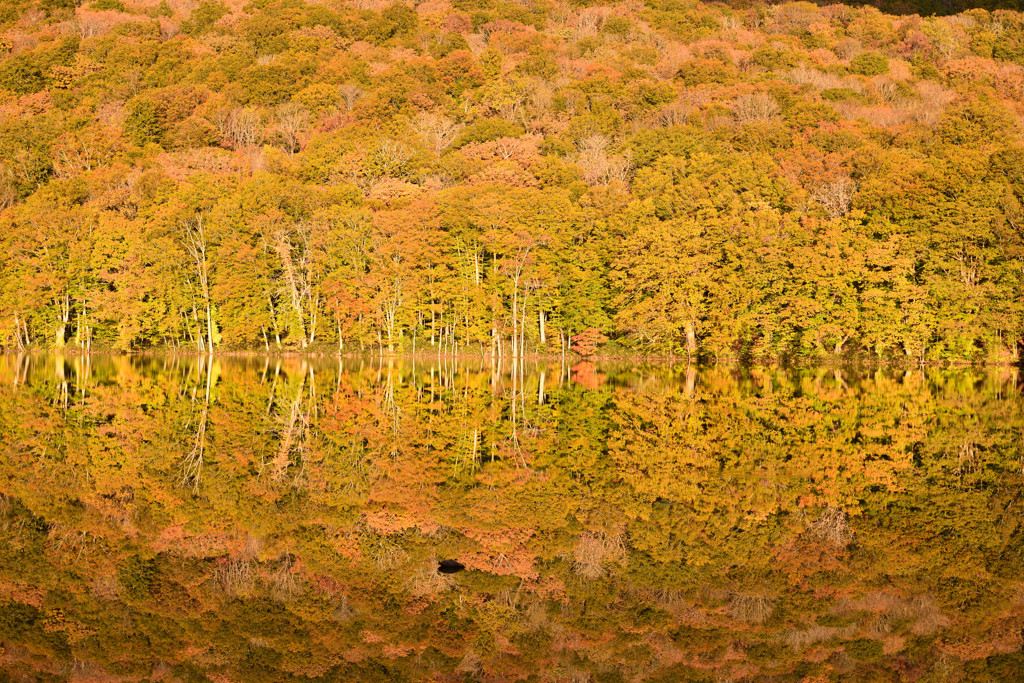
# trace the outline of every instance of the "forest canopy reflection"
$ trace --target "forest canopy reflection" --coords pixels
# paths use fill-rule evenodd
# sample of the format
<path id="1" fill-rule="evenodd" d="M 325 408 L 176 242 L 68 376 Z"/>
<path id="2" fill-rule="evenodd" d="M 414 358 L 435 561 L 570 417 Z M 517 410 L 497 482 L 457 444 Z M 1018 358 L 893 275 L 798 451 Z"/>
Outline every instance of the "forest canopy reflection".
<path id="1" fill-rule="evenodd" d="M 25 355 L 0 357 L 0 670 L 41 679 L 274 681 L 296 678 L 327 680 L 1021 680 L 1024 619 L 1021 438 L 1024 414 L 1018 370 L 786 370 L 682 366 L 525 364 L 516 371 L 474 361 L 447 362 Z M 465 565 L 457 574 L 438 572 L 442 559 Z"/>

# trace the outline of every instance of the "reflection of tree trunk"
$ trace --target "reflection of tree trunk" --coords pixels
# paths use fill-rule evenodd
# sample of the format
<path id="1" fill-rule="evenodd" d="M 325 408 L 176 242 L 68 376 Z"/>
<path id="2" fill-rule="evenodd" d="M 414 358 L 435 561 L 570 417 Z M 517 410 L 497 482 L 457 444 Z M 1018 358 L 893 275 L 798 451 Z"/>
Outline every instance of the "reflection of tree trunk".
<path id="1" fill-rule="evenodd" d="M 401 444 L 401 432 L 400 411 L 398 405 L 395 401 L 393 371 L 393 359 L 388 359 L 388 367 L 382 399 L 382 407 L 384 412 L 390 414 L 391 418 L 391 431 L 392 440 L 390 452 L 391 457 L 396 457 L 400 455 L 402 451 Z"/>
<path id="2" fill-rule="evenodd" d="M 23 352 L 19 352 L 15 359 L 14 386 L 16 388 L 27 383 L 29 366 L 29 355 Z"/>
<path id="3" fill-rule="evenodd" d="M 55 379 L 59 389 L 57 402 L 61 409 L 66 410 L 69 403 L 69 395 L 68 384 L 66 376 L 65 359 L 63 354 L 58 353 L 54 358 L 54 363 Z"/>
<path id="4" fill-rule="evenodd" d="M 91 373 L 91 356 L 83 354 L 76 357 L 74 361 L 76 389 L 76 394 L 80 396 L 80 400 L 84 403 L 86 396 L 86 389 Z"/>
<path id="5" fill-rule="evenodd" d="M 518 458 L 520 451 L 520 443 L 518 433 L 518 418 L 517 411 L 518 403 L 517 396 L 519 388 L 518 382 L 519 378 L 519 374 L 517 371 L 518 365 L 515 361 L 515 357 L 513 356 L 513 363 L 511 372 L 512 378 L 511 413 L 511 439 L 514 451 L 514 458 L 518 467 Z"/>
<path id="6" fill-rule="evenodd" d="M 204 365 L 206 370 L 206 379 L 204 396 L 202 405 L 200 409 L 192 441 L 192 447 L 182 460 L 182 476 L 180 484 L 182 487 L 191 488 L 194 494 L 198 493 L 200 484 L 205 455 L 206 437 L 214 370 L 212 358 L 199 358 L 199 371 L 202 372 Z"/>
<path id="7" fill-rule="evenodd" d="M 281 442 L 276 456 L 273 461 L 273 471 L 272 478 L 278 480 L 282 478 L 291 464 L 291 455 L 297 444 L 301 442 L 308 419 L 307 415 L 303 412 L 302 407 L 306 377 L 306 373 L 304 372 L 291 407 L 288 419 L 281 437 Z"/>

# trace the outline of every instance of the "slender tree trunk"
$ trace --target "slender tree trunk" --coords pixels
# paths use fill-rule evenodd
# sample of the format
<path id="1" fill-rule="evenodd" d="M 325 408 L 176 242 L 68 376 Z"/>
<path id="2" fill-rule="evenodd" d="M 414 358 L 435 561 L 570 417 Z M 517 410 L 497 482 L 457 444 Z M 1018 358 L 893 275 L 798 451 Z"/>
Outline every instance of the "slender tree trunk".
<path id="1" fill-rule="evenodd" d="M 281 346 L 280 329 L 279 329 L 277 312 L 273 301 L 273 297 L 268 294 L 268 302 L 275 339 L 275 344 L 279 350 Z"/>
<path id="2" fill-rule="evenodd" d="M 207 335 L 206 346 L 208 353 L 213 353 L 214 340 L 210 289 L 208 251 L 209 246 L 205 231 L 205 227 L 202 215 L 197 213 L 195 221 L 182 221 L 180 225 L 183 233 L 182 237 L 186 250 L 192 261 L 202 297 L 205 310 Z M 200 331 L 200 349 L 202 352 L 202 335 Z M 199 316 L 195 316 L 197 323 Z"/>
<path id="3" fill-rule="evenodd" d="M 207 350 L 209 354 L 213 354 L 213 341 L 214 337 L 213 330 L 212 314 L 211 305 L 207 293 L 206 300 L 206 310 L 207 342 Z"/>
<path id="4" fill-rule="evenodd" d="M 22 334 L 21 321 L 18 313 L 16 311 L 14 319 L 15 324 L 14 326 L 15 340 L 19 351 L 24 351 L 27 345 L 27 342 L 23 340 Z"/>
<path id="5" fill-rule="evenodd" d="M 526 329 L 528 294 L 524 292 L 520 325 L 520 339 L 519 348 L 521 357 L 525 357 L 526 353 Z"/>
<path id="6" fill-rule="evenodd" d="M 309 338 L 308 343 L 310 346 L 314 343 L 315 339 L 318 314 L 319 304 L 319 294 L 315 292 L 310 308 Z"/>
<path id="7" fill-rule="evenodd" d="M 518 285 L 518 277 L 514 281 L 512 305 L 512 320 L 513 324 L 512 337 L 512 343 L 511 354 L 513 359 L 518 357 Z"/>
<path id="8" fill-rule="evenodd" d="M 203 330 L 202 326 L 199 322 L 198 313 L 194 304 L 192 310 L 192 321 L 196 326 L 196 339 L 198 352 L 202 353 L 205 349 L 203 335 Z"/>
<path id="9" fill-rule="evenodd" d="M 66 345 L 66 340 L 67 328 L 70 322 L 70 296 L 66 293 L 55 300 L 58 316 L 57 314 L 58 321 L 55 330 L 55 348 L 59 350 L 64 349 Z"/>
<path id="10" fill-rule="evenodd" d="M 343 341 L 343 337 L 340 316 L 336 310 L 335 314 L 337 326 L 338 344 L 338 349 L 339 357 L 342 355 L 344 342 Z"/>
<path id="11" fill-rule="evenodd" d="M 75 343 L 79 348 L 83 348 L 83 341 L 82 337 L 83 331 L 83 313 L 81 309 L 76 311 Z M 167 341 L 165 337 L 165 343 Z"/>

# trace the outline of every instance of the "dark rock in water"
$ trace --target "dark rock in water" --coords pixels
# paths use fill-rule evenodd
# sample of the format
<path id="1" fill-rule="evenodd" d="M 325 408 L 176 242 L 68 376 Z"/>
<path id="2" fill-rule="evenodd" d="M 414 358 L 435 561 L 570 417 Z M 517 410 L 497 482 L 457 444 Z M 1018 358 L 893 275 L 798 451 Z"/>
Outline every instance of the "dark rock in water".
<path id="1" fill-rule="evenodd" d="M 456 560 L 446 559 L 439 562 L 438 572 L 445 574 L 451 574 L 456 573 L 465 569 L 464 565 Z"/>

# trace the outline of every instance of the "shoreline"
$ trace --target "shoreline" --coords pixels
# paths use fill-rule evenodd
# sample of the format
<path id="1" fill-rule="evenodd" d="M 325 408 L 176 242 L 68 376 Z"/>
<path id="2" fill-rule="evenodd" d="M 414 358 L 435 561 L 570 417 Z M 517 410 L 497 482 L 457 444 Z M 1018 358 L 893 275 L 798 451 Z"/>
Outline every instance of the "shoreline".
<path id="1" fill-rule="evenodd" d="M 661 355 L 596 355 L 584 357 L 574 352 L 567 354 L 528 354 L 523 356 L 495 358 L 489 354 L 471 353 L 420 353 L 396 352 L 391 353 L 365 352 L 343 354 L 313 351 L 280 351 L 276 352 L 233 350 L 216 351 L 211 353 L 196 351 L 191 352 L 169 349 L 150 349 L 137 351 L 64 349 L 40 349 L 16 350 L 0 349 L 0 356 L 13 356 L 34 355 L 154 357 L 164 356 L 198 358 L 203 357 L 248 359 L 252 358 L 304 360 L 354 359 L 395 360 L 456 360 L 471 359 L 509 364 L 513 361 L 524 362 L 556 362 L 574 365 L 585 362 L 594 363 L 631 363 L 682 364 L 703 367 L 722 365 L 800 369 L 819 368 L 896 368 L 908 369 L 930 367 L 941 368 L 1000 368 L 1024 366 L 1024 359 L 988 362 L 957 360 L 914 362 L 902 362 L 890 360 L 868 360 L 855 358 L 790 361 L 776 359 L 762 362 L 747 361 L 734 357 L 720 357 L 710 360 L 689 359 L 681 356 Z"/>

